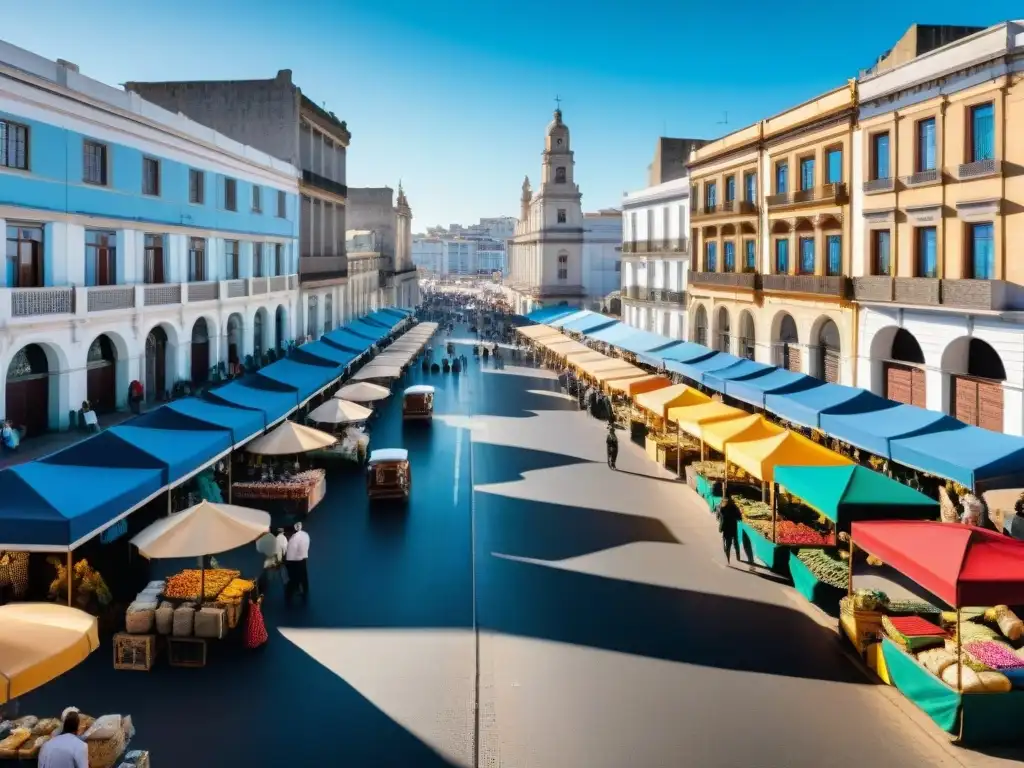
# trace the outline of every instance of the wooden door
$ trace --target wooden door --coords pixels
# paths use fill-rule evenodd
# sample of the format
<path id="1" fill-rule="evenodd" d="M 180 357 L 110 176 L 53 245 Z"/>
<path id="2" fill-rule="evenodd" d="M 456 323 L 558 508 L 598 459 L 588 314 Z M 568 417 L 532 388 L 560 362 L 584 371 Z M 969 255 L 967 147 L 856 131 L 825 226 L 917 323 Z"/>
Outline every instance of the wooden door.
<path id="1" fill-rule="evenodd" d="M 999 432 L 1003 431 L 1003 411 L 1004 407 L 1003 388 L 999 382 L 952 375 L 951 412 L 954 417 L 968 424 Z"/>
<path id="2" fill-rule="evenodd" d="M 206 382 L 209 377 L 209 341 L 202 342 L 192 342 L 191 346 L 192 360 L 191 368 L 192 376 L 192 382 L 198 384 Z"/>
<path id="3" fill-rule="evenodd" d="M 110 363 L 92 365 L 87 372 L 87 399 L 97 413 L 109 413 L 116 410 L 116 400 L 115 365 Z"/>
<path id="4" fill-rule="evenodd" d="M 783 356 L 784 368 L 792 372 L 798 373 L 802 372 L 800 347 L 794 345 L 786 344 L 783 347 Z"/>
<path id="5" fill-rule="evenodd" d="M 42 285 L 38 243 L 31 241 L 20 241 L 18 245 L 18 261 L 17 265 L 18 275 L 18 287 L 38 287 Z"/>
<path id="6" fill-rule="evenodd" d="M 16 428 L 25 428 L 27 437 L 32 437 L 45 433 L 48 428 L 49 409 L 48 405 L 49 385 L 47 375 L 8 381 L 6 388 L 6 416 Z"/>
<path id="7" fill-rule="evenodd" d="M 100 286 L 112 285 L 116 282 L 114 278 L 112 260 L 110 257 L 110 249 L 103 247 L 96 248 L 96 284 Z"/>
<path id="8" fill-rule="evenodd" d="M 886 369 L 886 397 L 896 402 L 913 405 L 922 408 L 926 408 L 926 390 L 925 373 L 922 369 L 911 366 L 894 363 L 889 363 Z"/>
<path id="9" fill-rule="evenodd" d="M 824 380 L 829 383 L 838 383 L 840 379 L 840 360 L 839 355 L 835 350 L 825 349 L 823 356 L 823 362 Z"/>

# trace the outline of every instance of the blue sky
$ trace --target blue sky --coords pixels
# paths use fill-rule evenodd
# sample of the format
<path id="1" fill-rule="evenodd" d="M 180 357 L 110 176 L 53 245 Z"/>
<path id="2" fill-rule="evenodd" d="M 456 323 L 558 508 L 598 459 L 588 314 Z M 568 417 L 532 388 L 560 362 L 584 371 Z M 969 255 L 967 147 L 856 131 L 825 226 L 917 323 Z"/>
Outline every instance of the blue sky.
<path id="1" fill-rule="evenodd" d="M 519 0 L 484 3 L 459 0 L 288 0 L 180 0 L 165 4 L 104 0 L 38 0 L 21 5 L 0 37 L 44 56 L 74 61 L 86 75 L 114 84 L 131 80 L 269 78 L 288 67 L 305 94 L 345 119 L 353 134 L 348 163 L 349 186 L 395 186 L 402 178 L 420 230 L 431 224 L 470 223 L 483 216 L 517 215 L 522 176 L 538 177 L 544 130 L 559 94 L 576 153 L 576 174 L 586 210 L 617 206 L 624 191 L 643 187 L 658 135 L 711 138 L 739 128 L 845 82 L 893 44 L 911 23 L 989 25 L 1021 14 L 1020 0 L 940 0 L 903 4 L 885 0 L 861 0 L 853 18 L 841 14 L 852 6 L 809 0 L 779 4 L 748 0 L 696 3 L 662 0 L 627 3 L 605 0 Z"/>

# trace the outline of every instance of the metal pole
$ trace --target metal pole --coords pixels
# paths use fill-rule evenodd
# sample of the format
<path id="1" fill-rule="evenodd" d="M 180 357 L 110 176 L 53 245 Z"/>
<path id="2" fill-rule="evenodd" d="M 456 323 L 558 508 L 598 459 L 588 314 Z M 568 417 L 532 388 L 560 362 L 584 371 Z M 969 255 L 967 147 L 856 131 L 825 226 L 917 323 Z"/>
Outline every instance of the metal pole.
<path id="1" fill-rule="evenodd" d="M 677 450 L 677 477 L 681 478 L 681 432 L 677 421 L 676 428 L 676 434 L 677 440 L 676 444 Z"/>
<path id="2" fill-rule="evenodd" d="M 228 469 L 227 476 L 228 474 L 227 491 L 227 503 L 232 504 L 233 468 L 233 452 L 228 455 Z"/>
<path id="3" fill-rule="evenodd" d="M 73 567 L 72 563 L 73 559 L 73 554 L 71 550 L 68 550 L 66 557 L 67 581 L 67 606 L 72 607 L 73 577 Z"/>
<path id="4" fill-rule="evenodd" d="M 851 532 L 849 546 L 848 575 L 848 595 L 852 600 L 853 592 L 853 564 L 855 547 L 852 535 L 852 527 Z"/>
<path id="5" fill-rule="evenodd" d="M 957 625 L 956 629 L 957 647 L 957 687 L 958 693 L 963 693 L 962 674 L 962 646 L 961 609 L 958 604 L 956 611 L 956 619 Z M 963 717 L 963 712 L 960 716 Z"/>

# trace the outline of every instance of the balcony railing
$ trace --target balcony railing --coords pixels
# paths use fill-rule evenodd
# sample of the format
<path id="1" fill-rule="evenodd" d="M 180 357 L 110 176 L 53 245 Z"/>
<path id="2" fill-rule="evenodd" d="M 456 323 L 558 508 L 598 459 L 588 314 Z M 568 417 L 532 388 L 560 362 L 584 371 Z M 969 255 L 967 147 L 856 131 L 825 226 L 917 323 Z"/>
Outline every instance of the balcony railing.
<path id="1" fill-rule="evenodd" d="M 262 295 L 267 293 L 268 287 L 268 282 L 269 278 L 263 277 L 259 277 L 257 278 L 252 278 L 250 285 L 250 290 L 253 295 Z"/>
<path id="2" fill-rule="evenodd" d="M 193 302 L 215 300 L 219 297 L 219 283 L 215 282 L 189 282 L 187 288 L 187 294 L 189 303 Z"/>
<path id="3" fill-rule="evenodd" d="M 162 284 L 148 285 L 144 287 L 144 302 L 145 306 L 157 306 L 182 304 L 182 284 L 178 283 L 171 283 L 169 284 Z"/>
<path id="4" fill-rule="evenodd" d="M 628 286 L 622 289 L 621 293 L 623 297 L 629 300 L 639 300 L 640 288 L 634 285 L 635 286 Z"/>
<path id="5" fill-rule="evenodd" d="M 348 258 L 344 256 L 307 256 L 299 258 L 299 278 L 302 283 L 342 280 L 348 276 L 350 263 Z M 355 261 L 352 266 L 356 266 Z"/>
<path id="6" fill-rule="evenodd" d="M 715 272 L 693 271 L 689 274 L 690 284 L 714 287 L 724 287 L 748 290 L 756 290 L 760 285 L 760 275 L 753 272 L 740 273 L 736 272 Z"/>
<path id="7" fill-rule="evenodd" d="M 813 204 L 834 203 L 844 202 L 846 198 L 846 183 L 833 183 L 818 187 L 768 196 L 766 203 L 769 210 Z"/>
<path id="8" fill-rule="evenodd" d="M 994 159 L 987 159 L 974 162 L 966 163 L 962 164 L 957 167 L 957 178 L 960 180 L 969 180 L 999 174 L 1002 168 L 1001 161 Z"/>
<path id="9" fill-rule="evenodd" d="M 766 291 L 811 294 L 844 298 L 848 295 L 848 278 L 841 276 L 793 275 L 762 275 L 762 289 Z"/>
<path id="10" fill-rule="evenodd" d="M 135 307 L 135 286 L 128 285 L 126 286 L 97 286 L 87 288 L 87 312 L 95 312 L 131 309 Z"/>
<path id="11" fill-rule="evenodd" d="M 583 295 L 585 291 L 583 285 L 547 285 L 543 286 L 531 286 L 529 292 L 535 296 L 572 296 Z"/>
<path id="12" fill-rule="evenodd" d="M 241 298 L 247 296 L 248 292 L 248 288 L 247 281 L 243 279 L 232 280 L 226 281 L 226 298 Z"/>
<path id="13" fill-rule="evenodd" d="M 906 187 L 911 188 L 937 182 L 940 178 L 940 173 L 938 169 L 932 169 L 915 173 L 901 178 L 902 183 Z"/>
<path id="14" fill-rule="evenodd" d="M 332 180 L 308 170 L 302 170 L 302 179 L 304 183 L 335 194 L 343 197 L 347 197 L 347 185 Z"/>
<path id="15" fill-rule="evenodd" d="M 75 292 L 73 288 L 53 287 L 44 288 L 20 288 L 12 289 L 11 298 L 11 313 L 13 317 L 30 317 L 46 315 L 71 314 L 75 312 Z"/>
<path id="16" fill-rule="evenodd" d="M 890 302 L 900 304 L 928 306 L 942 306 L 954 309 L 992 311 L 1007 311 L 1024 309 L 1024 287 L 1001 280 L 947 279 L 923 278 L 894 278 L 886 276 L 871 276 L 853 279 L 853 296 L 856 301 L 867 302 Z"/>
<path id="17" fill-rule="evenodd" d="M 894 191 L 894 177 L 885 177 L 864 181 L 862 189 L 865 194 L 869 194 Z"/>
<path id="18" fill-rule="evenodd" d="M 714 216 L 733 215 L 748 215 L 757 213 L 757 207 L 756 203 L 746 200 L 732 200 L 714 204 L 696 207 L 691 210 L 691 219 L 706 218 Z"/>
<path id="19" fill-rule="evenodd" d="M 689 238 L 667 238 L 661 239 L 634 241 L 623 241 L 622 246 L 622 253 L 626 255 L 641 254 L 680 253 L 684 254 L 689 252 Z"/>
<path id="20" fill-rule="evenodd" d="M 271 292 L 283 291 L 288 289 L 289 285 L 289 280 L 288 276 L 273 276 L 268 279 L 268 285 Z"/>

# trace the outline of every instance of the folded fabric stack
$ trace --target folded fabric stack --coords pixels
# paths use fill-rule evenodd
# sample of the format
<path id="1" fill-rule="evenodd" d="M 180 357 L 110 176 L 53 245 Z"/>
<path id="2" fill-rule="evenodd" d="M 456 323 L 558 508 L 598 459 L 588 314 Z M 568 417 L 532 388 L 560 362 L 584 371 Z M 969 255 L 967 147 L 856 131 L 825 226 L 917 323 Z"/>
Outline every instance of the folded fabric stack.
<path id="1" fill-rule="evenodd" d="M 915 616 L 882 616 L 882 628 L 889 639 L 907 651 L 914 652 L 937 646 L 942 646 L 947 636 L 942 628 L 922 618 Z"/>

